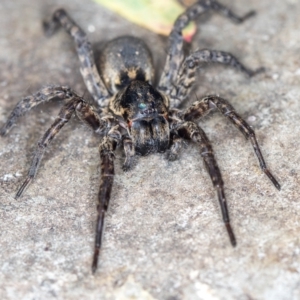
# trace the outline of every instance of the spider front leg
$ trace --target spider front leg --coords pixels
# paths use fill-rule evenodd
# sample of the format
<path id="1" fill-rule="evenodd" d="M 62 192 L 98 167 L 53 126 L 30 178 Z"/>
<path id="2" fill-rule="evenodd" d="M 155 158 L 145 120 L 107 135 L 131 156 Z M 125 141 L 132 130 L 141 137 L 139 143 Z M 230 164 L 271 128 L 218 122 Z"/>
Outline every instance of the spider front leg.
<path id="1" fill-rule="evenodd" d="M 268 177 L 277 189 L 280 190 L 280 185 L 273 175 L 271 173 L 267 167 L 263 157 L 259 146 L 256 138 L 254 130 L 248 125 L 246 121 L 242 119 L 228 101 L 217 96 L 207 96 L 201 100 L 194 102 L 191 107 L 186 110 L 183 115 L 184 120 L 194 121 L 198 119 L 202 116 L 206 114 L 210 111 L 214 109 L 218 109 L 220 113 L 227 117 L 243 134 L 247 138 L 245 139 L 250 139 L 251 144 L 258 159 L 260 166 L 262 170 Z"/>
<path id="2" fill-rule="evenodd" d="M 175 107 L 181 104 L 181 102 L 185 99 L 194 83 L 196 78 L 196 72 L 203 64 L 216 63 L 229 66 L 251 77 L 255 75 L 264 71 L 262 67 L 255 70 L 250 69 L 243 65 L 235 56 L 228 52 L 205 49 L 196 51 L 187 57 L 181 67 L 176 81 L 171 92 L 171 97 L 173 104 Z"/>
<path id="3" fill-rule="evenodd" d="M 250 11 L 245 15 L 241 17 L 237 15 L 229 9 L 222 5 L 218 2 L 214 0 L 200 0 L 190 7 L 183 13 L 179 16 L 175 22 L 169 38 L 169 47 L 165 65 L 159 84 L 159 89 L 169 95 L 171 92 L 176 81 L 179 70 L 182 63 L 184 59 L 182 30 L 192 21 L 199 17 L 199 16 L 208 12 L 209 11 L 215 11 L 228 18 L 236 23 L 241 23 L 250 17 L 254 15 L 254 11 Z M 175 104 L 171 103 L 171 106 L 176 107 L 176 102 Z"/>
<path id="4" fill-rule="evenodd" d="M 107 107 L 109 99 L 109 94 L 97 70 L 92 49 L 91 45 L 88 40 L 85 33 L 68 15 L 63 9 L 58 9 L 53 13 L 52 20 L 48 22 L 44 22 L 44 28 L 47 35 L 52 35 L 59 26 L 60 25 L 66 30 L 73 39 L 75 43 L 81 66 L 80 69 L 82 75 L 88 90 L 99 107 Z"/>
<path id="5" fill-rule="evenodd" d="M 230 241 L 232 246 L 236 246 L 236 240 L 232 229 L 230 223 L 229 215 L 227 207 L 227 202 L 225 196 L 224 190 L 224 186 L 220 170 L 215 159 L 212 147 L 206 135 L 202 129 L 192 122 L 185 122 L 177 126 L 175 130 L 177 135 L 182 138 L 193 141 L 199 145 L 200 149 L 200 153 L 203 159 L 206 168 L 209 174 L 213 184 L 214 188 L 216 189 L 224 223 L 228 233 Z"/>

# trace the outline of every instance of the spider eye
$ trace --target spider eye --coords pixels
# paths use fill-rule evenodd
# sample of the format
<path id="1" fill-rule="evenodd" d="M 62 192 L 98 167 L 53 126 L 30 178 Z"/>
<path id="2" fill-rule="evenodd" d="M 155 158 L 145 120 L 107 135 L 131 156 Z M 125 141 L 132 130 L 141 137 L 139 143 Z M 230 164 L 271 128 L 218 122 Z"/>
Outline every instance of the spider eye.
<path id="1" fill-rule="evenodd" d="M 139 109 L 144 109 L 148 106 L 144 103 L 139 103 L 138 106 Z"/>

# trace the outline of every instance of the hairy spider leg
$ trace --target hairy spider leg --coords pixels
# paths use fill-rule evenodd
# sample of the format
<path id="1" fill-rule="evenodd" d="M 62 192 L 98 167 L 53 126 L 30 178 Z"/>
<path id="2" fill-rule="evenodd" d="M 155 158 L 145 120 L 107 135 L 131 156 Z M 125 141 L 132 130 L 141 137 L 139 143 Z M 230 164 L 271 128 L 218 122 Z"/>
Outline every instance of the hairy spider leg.
<path id="1" fill-rule="evenodd" d="M 208 172 L 212 181 L 214 188 L 216 189 L 224 223 L 229 236 L 230 241 L 232 246 L 236 246 L 236 240 L 232 229 L 230 223 L 229 215 L 224 190 L 224 185 L 221 174 L 214 155 L 212 147 L 209 140 L 204 132 L 201 128 L 191 121 L 187 121 L 179 125 L 176 129 L 177 134 L 181 137 L 185 139 L 191 140 L 199 145 L 200 149 L 200 153 L 203 159 L 206 169 Z"/>
<path id="2" fill-rule="evenodd" d="M 102 242 L 102 238 L 104 226 L 104 220 L 106 212 L 108 208 L 109 201 L 111 196 L 111 192 L 113 183 L 114 173 L 114 152 L 118 143 L 121 139 L 121 135 L 114 126 L 105 138 L 103 140 L 99 147 L 101 162 L 101 176 L 100 187 L 98 197 L 97 212 L 98 214 L 96 224 L 96 229 L 95 246 L 92 265 L 92 272 L 95 273 L 97 268 L 99 255 Z"/>
<path id="3" fill-rule="evenodd" d="M 226 100 L 220 97 L 216 96 L 207 96 L 200 100 L 193 103 L 192 106 L 185 111 L 183 116 L 184 120 L 194 121 L 200 118 L 206 114 L 210 111 L 216 109 L 223 115 L 227 117 L 243 134 L 248 141 L 250 139 L 251 144 L 258 159 L 260 166 L 262 170 L 267 176 L 278 190 L 281 189 L 280 185 L 273 175 L 271 173 L 267 167 L 263 157 L 259 146 L 256 138 L 254 130 L 248 125 L 246 121 L 241 118 L 236 112 L 232 105 Z"/>
<path id="4" fill-rule="evenodd" d="M 51 141 L 55 136 L 61 129 L 70 119 L 72 115 L 75 110 L 75 106 L 78 102 L 77 103 L 78 99 L 74 100 L 76 101 L 72 100 L 64 105 L 58 116 L 55 120 L 51 126 L 45 133 L 38 143 L 37 149 L 35 151 L 34 157 L 32 162 L 26 179 L 18 191 L 15 197 L 16 199 L 20 197 L 28 186 L 32 181 L 36 174 L 41 161 L 47 146 L 48 146 Z"/>
<path id="5" fill-rule="evenodd" d="M 168 150 L 166 154 L 166 158 L 170 161 L 174 161 L 177 160 L 180 154 L 184 144 L 184 142 L 182 138 L 172 132 L 171 133 L 171 138 L 170 136 L 171 144 L 170 149 Z"/>
<path id="6" fill-rule="evenodd" d="M 125 154 L 125 159 L 124 163 L 122 167 L 123 171 L 127 171 L 131 169 L 133 166 L 134 165 L 136 156 L 134 143 L 133 142 L 131 138 L 127 135 L 126 134 L 123 138 L 123 146 Z"/>
<path id="7" fill-rule="evenodd" d="M 52 20 L 48 22 L 44 22 L 44 28 L 47 35 L 52 35 L 59 26 L 59 24 L 68 32 L 75 42 L 76 48 L 81 65 L 80 70 L 85 83 L 88 90 L 98 107 L 107 107 L 109 102 L 109 93 L 106 88 L 99 74 L 96 66 L 92 49 L 90 42 L 89 42 L 85 33 L 68 15 L 63 9 L 58 9 L 53 13 Z"/>
<path id="8" fill-rule="evenodd" d="M 36 106 L 42 103 L 52 100 L 56 100 L 61 101 L 65 100 L 70 99 L 76 94 L 69 88 L 65 86 L 46 86 L 41 89 L 32 95 L 27 96 L 21 99 L 15 107 L 11 113 L 5 124 L 2 128 L 0 132 L 2 136 L 6 135 L 11 128 L 17 121 L 19 117 L 23 115 Z"/>
<path id="9" fill-rule="evenodd" d="M 235 56 L 227 52 L 206 49 L 202 49 L 194 52 L 186 58 L 181 66 L 177 79 L 176 83 L 175 83 L 171 92 L 171 98 L 174 104 L 178 105 L 185 100 L 189 92 L 195 81 L 196 77 L 196 73 L 197 69 L 205 63 L 217 63 L 230 66 L 244 73 L 250 77 L 262 72 L 265 68 L 259 68 L 255 70 L 252 70 L 246 67 L 241 63 L 238 60 Z"/>
<path id="10" fill-rule="evenodd" d="M 79 118 L 92 127 L 93 130 L 98 133 L 101 133 L 108 129 L 111 124 L 107 117 L 100 118 L 90 105 L 85 102 L 81 97 L 74 95 L 74 98 L 72 99 L 63 106 L 57 117 L 53 123 L 48 130 L 47 130 L 38 143 L 38 145 L 26 179 L 16 194 L 16 198 L 20 197 L 28 186 L 32 181 L 36 175 L 38 169 L 43 156 L 46 149 L 55 136 L 57 135 L 62 128 L 70 119 L 75 112 Z"/>
<path id="11" fill-rule="evenodd" d="M 15 196 L 19 198 L 35 176 L 46 148 L 55 136 L 70 119 L 74 113 L 97 133 L 104 136 L 99 147 L 101 163 L 101 179 L 98 197 L 97 210 L 97 218 L 94 253 L 92 267 L 93 274 L 97 268 L 104 226 L 104 220 L 110 199 L 114 175 L 114 153 L 117 146 L 122 143 L 126 157 L 123 167 L 127 171 L 133 164 L 137 145 L 131 137 L 132 132 L 123 133 L 127 128 L 126 122 L 108 114 L 106 109 L 100 109 L 108 106 L 110 100 L 114 101 L 101 78 L 96 68 L 91 46 L 84 32 L 67 14 L 62 8 L 53 13 L 51 22 L 44 23 L 45 32 L 50 35 L 61 26 L 70 34 L 74 41 L 81 65 L 80 69 L 86 85 L 98 107 L 98 113 L 78 95 L 66 87 L 58 86 L 49 86 L 40 90 L 33 95 L 23 98 L 14 109 L 0 133 L 4 136 L 16 122 L 19 116 L 25 113 L 35 106 L 49 100 L 68 100 L 53 123 L 40 140 L 32 163 L 27 178 Z M 236 241 L 230 223 L 227 206 L 221 174 L 215 159 L 211 145 L 205 134 L 193 121 L 211 110 L 216 108 L 232 122 L 251 142 L 263 170 L 277 188 L 280 190 L 280 186 L 266 166 L 253 131 L 247 123 L 237 115 L 229 103 L 221 98 L 212 96 L 205 102 L 204 100 L 195 102 L 193 106 L 183 112 L 175 109 L 170 110 L 168 116 L 171 135 L 166 137 L 162 141 L 171 146 L 167 155 L 169 160 L 177 159 L 185 139 L 193 141 L 199 145 L 201 155 L 214 187 L 217 192 L 223 218 L 231 243 L 235 247 Z M 184 99 L 195 76 L 195 71 L 201 62 L 215 62 L 232 66 L 251 76 L 261 70 L 251 71 L 238 62 L 232 55 L 224 52 L 205 50 L 197 51 L 185 59 L 183 52 L 182 30 L 192 20 L 209 11 L 216 11 L 237 23 L 242 22 L 255 13 L 251 12 L 242 17 L 237 16 L 231 11 L 214 0 L 200 0 L 194 5 L 187 9 L 176 21 L 170 36 L 170 43 L 165 65 L 160 82 L 159 87 L 171 100 L 171 106 L 179 105 Z M 184 85 L 183 89 L 176 89 L 176 84 Z M 127 42 L 134 40 L 126 38 Z M 180 97 L 176 98 L 179 92 Z"/>
<path id="12" fill-rule="evenodd" d="M 92 106 L 85 102 L 84 99 L 72 92 L 72 99 L 64 105 L 53 123 L 41 138 L 39 142 L 31 165 L 26 179 L 16 194 L 16 198 L 20 197 L 36 175 L 39 166 L 46 149 L 65 124 L 66 124 L 75 112 L 79 119 L 91 127 L 96 133 L 103 134 L 107 134 L 103 139 L 99 147 L 101 162 L 101 179 L 98 197 L 97 211 L 98 213 L 96 229 L 95 246 L 92 268 L 93 273 L 96 272 L 101 244 L 104 222 L 105 213 L 107 209 L 113 182 L 114 168 L 113 161 L 114 155 L 113 153 L 117 145 L 122 141 L 122 137 L 119 131 L 119 123 L 114 117 L 109 115 L 101 118 L 94 110 Z M 36 101 L 41 98 L 45 101 L 59 96 L 64 101 L 62 93 L 66 92 L 60 88 L 52 89 L 47 88 L 41 90 L 35 94 L 24 98 L 20 103 L 18 110 L 24 106 L 23 104 L 29 102 L 25 99 L 30 99 L 31 108 L 42 101 Z M 132 142 L 128 136 L 124 145 L 124 147 L 127 159 L 134 155 L 134 150 L 132 150 Z M 39 99 L 34 99 L 37 94 Z M 70 94 L 68 94 L 66 98 L 69 98 Z"/>
<path id="13" fill-rule="evenodd" d="M 212 0 L 200 0 L 190 7 L 183 13 L 179 16 L 175 22 L 172 30 L 169 37 L 169 46 L 166 61 L 159 83 L 159 89 L 168 95 L 170 95 L 177 78 L 178 73 L 181 65 L 184 59 L 182 30 L 192 21 L 201 15 L 206 13 L 209 11 L 215 11 L 228 18 L 232 21 L 236 23 L 241 23 L 247 19 L 255 14 L 255 12 L 251 11 L 241 17 L 237 15 L 229 9 L 216 1 Z M 175 99 L 171 99 L 171 107 L 177 107 L 180 103 Z"/>

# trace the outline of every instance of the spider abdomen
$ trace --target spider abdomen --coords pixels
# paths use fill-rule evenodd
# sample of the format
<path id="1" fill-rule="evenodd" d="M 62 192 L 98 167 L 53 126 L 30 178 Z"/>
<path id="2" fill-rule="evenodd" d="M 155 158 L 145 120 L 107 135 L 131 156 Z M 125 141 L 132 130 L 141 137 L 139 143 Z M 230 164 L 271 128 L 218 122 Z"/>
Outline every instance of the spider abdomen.
<path id="1" fill-rule="evenodd" d="M 100 60 L 100 69 L 101 75 L 107 88 L 111 94 L 114 94 L 129 84 L 131 81 L 136 80 L 145 81 L 151 83 L 154 74 L 152 56 L 146 44 L 140 39 L 130 36 L 122 36 L 124 37 L 119 37 L 107 43 L 101 53 Z"/>

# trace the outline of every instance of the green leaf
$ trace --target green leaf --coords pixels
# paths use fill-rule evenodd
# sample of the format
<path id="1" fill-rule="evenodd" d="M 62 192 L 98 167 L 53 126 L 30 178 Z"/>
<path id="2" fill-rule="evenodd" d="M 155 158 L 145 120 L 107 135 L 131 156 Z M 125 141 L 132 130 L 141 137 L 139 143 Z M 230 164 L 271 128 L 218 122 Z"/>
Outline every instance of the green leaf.
<path id="1" fill-rule="evenodd" d="M 185 9 L 184 7 L 179 4 L 177 0 L 94 0 L 94 1 L 111 10 L 115 12 L 128 20 L 134 23 L 146 28 L 159 34 L 165 35 L 169 35 L 170 32 L 176 19 Z M 186 41 L 190 41 L 196 30 L 196 27 L 194 23 L 192 23 L 184 30 L 183 35 Z"/>

